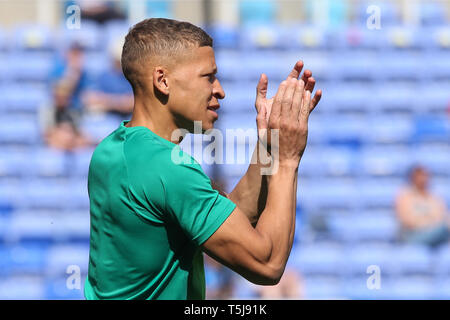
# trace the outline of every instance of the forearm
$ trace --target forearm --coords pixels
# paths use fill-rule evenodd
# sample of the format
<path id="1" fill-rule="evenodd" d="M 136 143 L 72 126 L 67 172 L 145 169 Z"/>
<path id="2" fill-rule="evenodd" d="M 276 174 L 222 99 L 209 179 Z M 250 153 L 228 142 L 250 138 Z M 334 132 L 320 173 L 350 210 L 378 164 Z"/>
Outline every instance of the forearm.
<path id="1" fill-rule="evenodd" d="M 265 238 L 271 243 L 270 257 L 267 264 L 272 268 L 279 271 L 281 276 L 285 266 L 291 250 L 293 242 L 295 229 L 296 196 L 297 184 L 297 176 L 298 168 L 286 167 L 280 165 L 276 174 L 268 177 L 268 194 L 266 206 L 259 219 L 255 229 Z"/>
<path id="2" fill-rule="evenodd" d="M 261 156 L 268 158 L 270 156 L 259 140 L 253 153 L 251 162 L 245 174 L 230 194 L 229 197 L 232 201 L 238 205 L 248 218 L 251 223 L 255 225 L 259 217 L 266 206 L 266 202 L 268 190 L 267 176 L 262 174 L 261 172 L 264 167 L 263 162 L 264 161 Z"/>

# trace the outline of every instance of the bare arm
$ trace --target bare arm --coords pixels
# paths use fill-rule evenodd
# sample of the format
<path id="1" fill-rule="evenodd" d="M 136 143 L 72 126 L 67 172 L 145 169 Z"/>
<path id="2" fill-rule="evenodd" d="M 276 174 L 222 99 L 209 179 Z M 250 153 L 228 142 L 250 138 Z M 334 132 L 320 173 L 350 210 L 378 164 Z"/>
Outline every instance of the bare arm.
<path id="1" fill-rule="evenodd" d="M 268 176 L 268 193 L 266 205 L 255 227 L 251 225 L 248 219 L 238 206 L 217 231 L 203 244 L 203 248 L 209 255 L 237 272 L 250 281 L 259 284 L 277 284 L 282 275 L 293 244 L 295 225 L 295 214 L 297 175 L 298 165 L 306 145 L 308 115 L 312 111 L 311 96 L 310 91 L 304 91 L 304 83 L 295 79 L 289 81 L 283 81 L 276 95 L 268 124 L 269 129 L 277 129 L 279 133 L 279 142 L 271 144 L 272 157 L 278 165 L 272 175 Z"/>
<path id="2" fill-rule="evenodd" d="M 246 173 L 241 179 L 231 193 L 227 195 L 232 201 L 236 203 L 249 219 L 252 224 L 255 225 L 266 205 L 268 190 L 268 183 L 266 175 L 261 174 L 261 169 L 266 166 L 262 164 L 266 158 L 270 157 L 270 151 L 267 150 L 267 144 L 265 144 L 259 138 L 252 156 L 252 160 Z M 262 75 L 257 85 L 255 105 L 258 114 L 257 121 L 257 129 L 267 129 L 267 122 L 269 119 L 272 105 L 274 97 L 268 100 L 266 96 L 268 88 L 268 80 L 266 76 Z M 304 85 L 304 89 L 313 92 L 315 84 L 315 81 L 310 70 L 306 70 L 300 80 Z M 303 62 L 298 60 L 286 80 L 293 79 L 298 79 L 303 68 Z M 312 109 L 316 106 L 320 100 L 321 96 L 321 91 L 319 90 L 314 97 L 312 101 Z M 259 158 L 262 156 L 264 159 Z"/>

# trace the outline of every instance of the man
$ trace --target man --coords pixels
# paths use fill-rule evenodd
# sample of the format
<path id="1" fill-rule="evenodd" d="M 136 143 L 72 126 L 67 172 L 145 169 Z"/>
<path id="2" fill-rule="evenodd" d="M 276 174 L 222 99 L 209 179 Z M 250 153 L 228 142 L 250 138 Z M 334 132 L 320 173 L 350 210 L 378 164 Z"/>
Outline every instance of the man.
<path id="1" fill-rule="evenodd" d="M 401 190 L 397 196 L 395 205 L 397 216 L 401 225 L 401 236 L 404 241 L 412 243 L 434 246 L 436 246 L 448 240 L 450 222 L 447 213 L 446 205 L 444 200 L 430 192 L 429 187 L 429 174 L 425 168 L 420 166 L 416 166 L 411 169 L 409 177 L 410 181 L 410 186 Z"/>
<path id="2" fill-rule="evenodd" d="M 133 114 L 130 121 L 125 121 L 96 148 L 91 161 L 88 182 L 91 216 L 90 259 L 88 276 L 85 286 L 86 299 L 205 299 L 205 287 L 202 251 L 255 284 L 274 285 L 280 280 L 292 246 L 295 224 L 297 174 L 299 162 L 306 145 L 308 116 L 320 99 L 320 91 L 311 99 L 314 82 L 309 71 L 298 81 L 303 64 L 298 62 L 286 81 L 282 82 L 275 97 L 271 99 L 266 98 L 268 79 L 262 75 L 257 87 L 257 129 L 279 130 L 278 144 L 272 144 L 272 134 L 262 135 L 261 141 L 267 141 L 272 158 L 276 161 L 278 170 L 269 176 L 261 176 L 259 162 L 250 165 L 248 171 L 227 198 L 213 189 L 210 181 L 197 162 L 176 164 L 172 159 L 172 152 L 180 141 L 170 141 L 175 130 L 183 129 L 193 132 L 195 121 L 201 121 L 203 132 L 212 128 L 218 117 L 219 100 L 224 98 L 225 94 L 216 76 L 217 68 L 212 47 L 212 39 L 201 29 L 188 23 L 165 19 L 147 19 L 135 25 L 126 36 L 122 54 L 122 67 L 125 76 L 132 85 L 135 99 Z"/>

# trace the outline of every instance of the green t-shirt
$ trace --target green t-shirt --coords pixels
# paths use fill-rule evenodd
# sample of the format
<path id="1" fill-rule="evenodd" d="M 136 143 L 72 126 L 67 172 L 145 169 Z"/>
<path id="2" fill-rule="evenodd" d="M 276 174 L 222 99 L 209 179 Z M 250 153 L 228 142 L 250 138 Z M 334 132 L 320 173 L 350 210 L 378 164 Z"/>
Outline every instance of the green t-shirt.
<path id="1" fill-rule="evenodd" d="M 125 127 L 126 120 L 119 127 L 99 144 L 93 154 L 89 168 L 88 187 L 90 202 L 90 253 L 88 273 L 84 291 L 86 299 L 205 299 L 205 279 L 202 253 L 200 247 L 221 225 L 233 211 L 236 205 L 211 187 L 210 181 L 196 161 L 180 149 L 178 145 L 162 138 L 145 127 Z"/>

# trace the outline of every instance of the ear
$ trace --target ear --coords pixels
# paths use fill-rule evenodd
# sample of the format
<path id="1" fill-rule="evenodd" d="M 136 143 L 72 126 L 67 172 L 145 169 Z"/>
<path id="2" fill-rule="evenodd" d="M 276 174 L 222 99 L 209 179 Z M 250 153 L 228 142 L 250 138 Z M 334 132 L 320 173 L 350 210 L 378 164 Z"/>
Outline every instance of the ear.
<path id="1" fill-rule="evenodd" d="M 167 78 L 167 70 L 161 67 L 155 67 L 153 71 L 153 83 L 154 87 L 158 89 L 162 94 L 167 95 L 169 94 L 169 81 Z"/>

